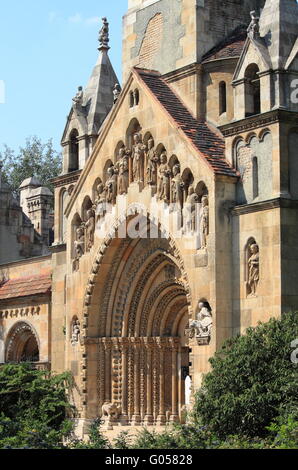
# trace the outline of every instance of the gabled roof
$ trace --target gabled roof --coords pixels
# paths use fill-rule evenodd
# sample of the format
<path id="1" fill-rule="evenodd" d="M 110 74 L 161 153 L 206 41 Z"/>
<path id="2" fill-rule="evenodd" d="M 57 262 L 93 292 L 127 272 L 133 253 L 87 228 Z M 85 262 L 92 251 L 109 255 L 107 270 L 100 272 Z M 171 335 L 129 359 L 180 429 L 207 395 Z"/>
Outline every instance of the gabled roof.
<path id="1" fill-rule="evenodd" d="M 199 121 L 195 118 L 168 84 L 164 80 L 159 72 L 152 71 L 136 68 L 134 68 L 134 71 L 154 97 L 160 103 L 177 127 L 181 129 L 186 137 L 205 160 L 208 165 L 212 168 L 215 174 L 236 177 L 237 173 L 225 158 L 225 144 L 224 139 L 220 136 L 204 121 Z"/>
<path id="2" fill-rule="evenodd" d="M 23 297 L 50 294 L 51 290 L 51 275 L 50 273 L 46 275 L 25 277 L 16 279 L 9 280 L 1 285 L 0 286 L 0 301 Z"/>
<path id="3" fill-rule="evenodd" d="M 240 57 L 247 38 L 247 26 L 240 25 L 230 34 L 223 40 L 214 47 L 209 51 L 202 57 L 202 63 L 221 59 L 234 58 Z"/>

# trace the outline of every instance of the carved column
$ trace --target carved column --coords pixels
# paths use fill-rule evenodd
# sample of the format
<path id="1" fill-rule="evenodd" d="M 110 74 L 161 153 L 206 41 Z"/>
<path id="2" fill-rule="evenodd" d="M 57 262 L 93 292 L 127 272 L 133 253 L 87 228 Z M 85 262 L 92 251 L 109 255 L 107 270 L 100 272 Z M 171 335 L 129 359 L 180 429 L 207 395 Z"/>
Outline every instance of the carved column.
<path id="1" fill-rule="evenodd" d="M 141 421 L 144 422 L 144 420 L 146 412 L 146 404 L 147 400 L 146 385 L 146 352 L 143 341 L 142 343 L 141 341 L 140 350 L 140 409 Z"/>
<path id="2" fill-rule="evenodd" d="M 99 357 L 98 364 L 98 391 L 99 409 L 100 413 L 105 400 L 105 349 L 104 345 L 101 341 L 98 345 L 98 353 Z"/>
<path id="3" fill-rule="evenodd" d="M 165 424 L 166 420 L 165 411 L 165 379 L 164 368 L 165 346 L 162 340 L 162 338 L 158 338 L 159 358 L 159 414 L 157 420 L 157 424 L 161 425 Z"/>
<path id="4" fill-rule="evenodd" d="M 153 347 L 152 356 L 153 368 L 152 372 L 153 390 L 153 414 L 154 420 L 156 423 L 158 415 L 159 411 L 159 350 L 156 341 L 155 342 Z"/>
<path id="5" fill-rule="evenodd" d="M 110 339 L 108 338 L 104 338 L 105 358 L 105 402 L 110 403 L 112 398 L 111 395 L 111 380 L 112 382 L 111 373 L 111 359 L 112 343 Z"/>
<path id="6" fill-rule="evenodd" d="M 120 406 L 121 402 L 121 388 L 122 372 L 121 355 L 120 346 L 118 342 L 118 338 L 114 338 L 112 341 L 112 402 Z"/>
<path id="7" fill-rule="evenodd" d="M 121 400 L 121 404 L 122 412 L 121 421 L 123 425 L 127 425 L 128 423 L 128 360 L 129 342 L 127 338 L 122 338 L 121 346 L 122 362 L 122 383 Z"/>
<path id="8" fill-rule="evenodd" d="M 138 425 L 141 423 L 140 408 L 140 342 L 138 338 L 134 338 L 134 413 L 132 419 L 132 424 L 134 425 Z"/>
<path id="9" fill-rule="evenodd" d="M 128 366 L 127 364 L 128 372 L 128 376 L 127 380 L 128 388 L 128 414 L 129 420 L 131 420 L 134 412 L 134 351 L 133 346 L 130 341 L 128 347 Z"/>
<path id="10" fill-rule="evenodd" d="M 179 420 L 178 411 L 178 362 L 177 364 L 179 345 L 179 339 L 173 338 L 171 338 L 172 360 L 172 410 L 171 421 L 175 422 Z"/>
<path id="11" fill-rule="evenodd" d="M 145 424 L 149 426 L 153 424 L 153 405 L 152 400 L 153 396 L 152 381 L 152 368 L 153 356 L 154 346 L 151 341 L 150 343 L 150 338 L 146 338 L 145 341 L 146 352 L 147 358 L 146 362 L 147 368 L 146 391 L 147 398 L 146 409 L 146 413 L 144 421 Z"/>

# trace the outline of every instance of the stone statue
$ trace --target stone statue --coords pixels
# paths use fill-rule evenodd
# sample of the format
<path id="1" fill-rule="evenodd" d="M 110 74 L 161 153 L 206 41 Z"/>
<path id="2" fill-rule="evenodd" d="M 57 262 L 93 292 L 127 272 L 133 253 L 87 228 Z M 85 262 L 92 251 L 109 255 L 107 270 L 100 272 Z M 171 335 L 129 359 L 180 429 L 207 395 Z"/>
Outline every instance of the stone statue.
<path id="1" fill-rule="evenodd" d="M 252 39 L 256 39 L 260 37 L 260 29 L 259 22 L 260 18 L 257 16 L 256 11 L 252 11 L 250 12 L 251 18 L 251 22 L 247 30 L 248 36 Z"/>
<path id="2" fill-rule="evenodd" d="M 117 102 L 121 92 L 121 88 L 119 84 L 117 84 L 119 83 L 115 84 L 113 91 L 114 101 L 114 105 Z"/>
<path id="3" fill-rule="evenodd" d="M 100 28 L 99 37 L 100 48 L 103 47 L 108 48 L 109 46 L 109 24 L 106 17 L 103 17 L 102 20 L 103 24 L 101 30 Z"/>
<path id="4" fill-rule="evenodd" d="M 198 306 L 200 310 L 197 315 L 197 319 L 191 321 L 189 325 L 188 334 L 191 339 L 195 337 L 195 338 L 199 340 L 199 344 L 209 344 L 211 338 L 211 334 L 213 322 L 212 317 L 212 311 L 210 306 L 208 302 L 200 302 Z"/>
<path id="5" fill-rule="evenodd" d="M 121 147 L 119 151 L 118 158 L 116 165 L 118 176 L 118 194 L 120 195 L 127 194 L 129 185 L 129 170 L 128 155 L 126 150 L 125 147 Z"/>
<path id="6" fill-rule="evenodd" d="M 157 164 L 158 166 L 159 159 L 154 149 L 154 141 L 151 137 L 148 141 L 148 148 L 146 153 L 147 167 L 146 174 L 147 172 L 147 182 L 149 185 L 156 186 L 157 184 Z"/>
<path id="7" fill-rule="evenodd" d="M 160 157 L 160 163 L 158 171 L 158 199 L 162 200 L 167 203 L 169 203 L 170 199 L 170 182 L 171 170 L 167 162 L 167 156 L 165 151 L 163 151 Z"/>
<path id="8" fill-rule="evenodd" d="M 101 181 L 97 186 L 96 191 L 97 195 L 95 200 L 94 207 L 95 213 L 96 211 L 97 220 L 105 216 L 106 212 L 106 204 L 105 189 L 104 185 Z"/>
<path id="9" fill-rule="evenodd" d="M 73 345 L 77 344 L 79 340 L 80 330 L 80 324 L 79 320 L 75 320 L 72 327 L 72 334 L 71 341 L 72 345 Z"/>
<path id="10" fill-rule="evenodd" d="M 108 168 L 107 173 L 108 178 L 105 186 L 106 202 L 110 204 L 114 204 L 116 203 L 117 191 L 117 174 L 116 174 L 114 166 L 112 166 Z"/>
<path id="11" fill-rule="evenodd" d="M 259 281 L 259 246 L 255 243 L 253 243 L 249 248 L 251 256 L 249 257 L 248 262 L 248 286 L 249 296 L 251 297 L 255 297 Z"/>
<path id="12" fill-rule="evenodd" d="M 184 187 L 184 183 L 181 176 L 180 164 L 175 164 L 173 168 L 173 175 L 171 189 L 172 201 L 174 205 L 182 211 L 183 203 Z"/>
<path id="13" fill-rule="evenodd" d="M 185 205 L 184 212 L 184 223 L 187 231 L 191 231 L 191 232 L 195 231 L 196 227 L 196 211 L 197 205 L 199 201 L 198 195 L 195 192 L 193 185 L 190 185 L 188 189 L 188 194 Z"/>
<path id="14" fill-rule="evenodd" d="M 200 221 L 200 231 L 201 249 L 205 249 L 207 246 L 207 238 L 209 234 L 209 204 L 208 197 L 203 195 L 202 200 L 202 209 Z"/>
<path id="15" fill-rule="evenodd" d="M 134 142 L 132 151 L 133 167 L 133 181 L 138 183 L 142 183 L 143 181 L 144 169 L 143 171 L 144 165 L 144 158 L 145 154 L 146 146 L 143 145 L 142 140 L 140 134 L 136 133 L 134 136 Z"/>
<path id="16" fill-rule="evenodd" d="M 95 213 L 93 209 L 91 209 L 87 211 L 87 220 L 85 224 L 86 234 L 86 247 L 87 251 L 90 251 L 94 243 L 95 223 Z"/>
<path id="17" fill-rule="evenodd" d="M 121 414 L 121 407 L 114 403 L 111 403 L 105 402 L 102 407 L 102 417 L 108 416 L 107 417 L 110 419 L 116 418 L 117 419 Z"/>
<path id="18" fill-rule="evenodd" d="M 79 266 L 79 262 L 80 258 L 84 255 L 85 249 L 85 229 L 84 224 L 83 224 L 76 229 L 76 239 L 74 242 L 75 257 L 73 265 L 73 268 L 76 270 Z"/>
<path id="19" fill-rule="evenodd" d="M 83 88 L 84 87 L 80 86 L 78 87 L 78 91 L 75 96 L 72 100 L 73 102 L 73 108 L 77 110 L 79 110 L 82 106 L 84 93 L 83 92 Z"/>

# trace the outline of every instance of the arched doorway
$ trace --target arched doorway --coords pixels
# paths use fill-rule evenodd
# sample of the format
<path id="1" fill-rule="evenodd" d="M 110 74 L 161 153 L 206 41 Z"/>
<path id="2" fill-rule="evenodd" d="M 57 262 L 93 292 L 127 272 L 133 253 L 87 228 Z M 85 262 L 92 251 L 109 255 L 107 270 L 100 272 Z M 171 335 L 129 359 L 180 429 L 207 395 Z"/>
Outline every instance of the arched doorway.
<path id="1" fill-rule="evenodd" d="M 36 334 L 32 326 L 25 322 L 18 322 L 10 331 L 7 338 L 6 343 L 5 354 L 6 358 L 6 362 L 14 362 L 18 363 L 25 362 L 39 362 L 39 348 L 38 339 Z"/>
<path id="2" fill-rule="evenodd" d="M 92 291 L 92 298 L 89 309 L 87 358 L 97 357 L 96 380 L 94 380 L 94 359 L 87 364 L 87 416 L 91 418 L 98 414 L 102 415 L 104 406 L 112 405 L 114 414 L 113 421 L 126 425 L 160 425 L 170 421 L 179 421 L 184 416 L 185 394 L 185 380 L 188 374 L 189 358 L 188 341 L 184 333 L 189 319 L 189 297 L 175 250 L 169 240 L 161 237 L 155 238 L 120 239 L 116 237 L 112 240 L 103 257 Z"/>

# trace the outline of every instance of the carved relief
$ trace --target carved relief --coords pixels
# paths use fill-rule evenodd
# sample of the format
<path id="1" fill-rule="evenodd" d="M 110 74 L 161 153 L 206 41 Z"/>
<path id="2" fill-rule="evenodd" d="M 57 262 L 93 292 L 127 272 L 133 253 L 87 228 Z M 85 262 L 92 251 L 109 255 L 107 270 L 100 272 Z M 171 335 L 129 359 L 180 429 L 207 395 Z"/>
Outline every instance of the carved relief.
<path id="1" fill-rule="evenodd" d="M 107 179 L 105 187 L 106 201 L 110 204 L 114 204 L 116 203 L 117 191 L 117 174 L 116 174 L 114 166 L 112 166 L 108 168 L 107 173 Z"/>
<path id="2" fill-rule="evenodd" d="M 259 246 L 254 242 L 248 245 L 248 250 L 247 273 L 247 293 L 248 297 L 256 297 L 259 280 L 260 276 L 259 267 Z"/>
<path id="3" fill-rule="evenodd" d="M 171 170 L 167 162 L 167 155 L 165 151 L 163 151 L 160 157 L 160 164 L 158 170 L 158 199 L 168 203 L 170 202 L 170 182 Z"/>
<path id="4" fill-rule="evenodd" d="M 198 196 L 195 192 L 193 185 L 190 185 L 188 190 L 188 194 L 185 205 L 183 213 L 184 215 L 184 224 L 185 228 L 188 232 L 192 232 L 195 231 L 196 227 L 196 217 L 197 205 L 199 201 L 199 197 Z"/>
<path id="5" fill-rule="evenodd" d="M 87 211 L 87 220 L 85 224 L 86 236 L 86 251 L 90 251 L 94 243 L 95 223 L 95 213 L 93 209 L 91 209 Z"/>
<path id="6" fill-rule="evenodd" d="M 144 162 L 146 146 L 142 143 L 142 139 L 140 134 L 136 133 L 134 136 L 134 142 L 132 152 L 133 168 L 132 170 L 133 182 L 142 183 L 143 183 L 144 177 Z"/>
<path id="7" fill-rule="evenodd" d="M 183 205 L 184 193 L 184 183 L 181 176 L 180 164 L 175 164 L 173 168 L 173 176 L 171 186 L 171 200 L 173 204 L 175 204 L 176 208 L 180 210 L 182 210 Z"/>
<path id="8" fill-rule="evenodd" d="M 197 315 L 197 319 L 189 322 L 189 327 L 186 331 L 186 335 L 191 339 L 196 339 L 199 345 L 208 345 L 210 342 L 212 330 L 213 321 L 212 316 L 212 311 L 210 306 L 208 302 L 199 302 L 198 306 L 199 310 Z"/>
<path id="9" fill-rule="evenodd" d="M 200 231 L 201 249 L 206 249 L 207 247 L 207 238 L 209 234 L 209 203 L 208 196 L 203 196 L 202 199 L 202 208 L 200 222 Z"/>
<path id="10" fill-rule="evenodd" d="M 80 323 L 78 319 L 77 319 L 73 321 L 72 328 L 71 343 L 73 346 L 77 345 L 79 341 L 80 331 Z"/>
<path id="11" fill-rule="evenodd" d="M 94 205 L 94 210 L 96 211 L 96 215 L 97 221 L 104 217 L 106 213 L 106 203 L 105 188 L 104 184 L 101 182 L 97 185 L 96 192 L 97 194 Z"/>
<path id="12" fill-rule="evenodd" d="M 80 258 L 84 255 L 85 249 L 85 229 L 83 224 L 77 228 L 76 231 L 76 239 L 74 242 L 74 246 L 75 256 L 73 264 L 73 268 L 74 270 L 78 270 L 79 266 L 79 262 Z"/>
<path id="13" fill-rule="evenodd" d="M 157 172 L 159 160 L 158 156 L 154 148 L 154 141 L 151 137 L 148 141 L 148 148 L 146 154 L 147 168 L 146 172 L 147 176 L 147 184 L 152 186 L 156 186 L 157 184 Z"/>
<path id="14" fill-rule="evenodd" d="M 129 152 L 124 148 L 126 147 L 123 147 L 119 149 L 118 160 L 116 166 L 118 174 L 118 194 L 120 195 L 127 194 L 129 185 L 129 167 L 128 156 Z"/>

